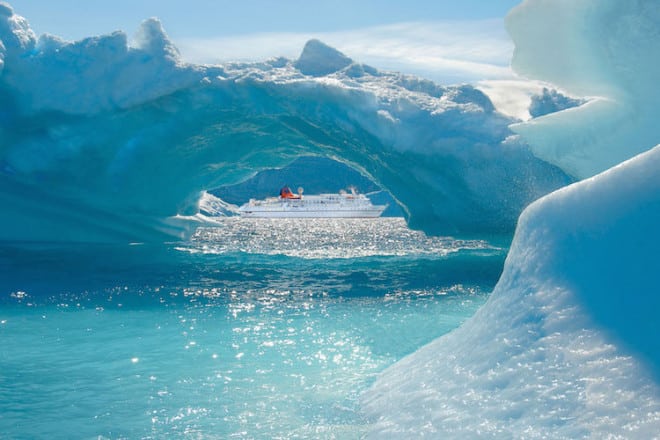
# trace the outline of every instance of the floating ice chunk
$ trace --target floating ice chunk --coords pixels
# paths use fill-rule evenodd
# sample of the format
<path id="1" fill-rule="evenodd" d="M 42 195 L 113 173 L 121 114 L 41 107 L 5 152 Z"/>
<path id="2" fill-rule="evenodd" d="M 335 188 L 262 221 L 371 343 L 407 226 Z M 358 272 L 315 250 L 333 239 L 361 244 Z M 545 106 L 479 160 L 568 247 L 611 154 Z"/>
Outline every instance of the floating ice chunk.
<path id="1" fill-rule="evenodd" d="M 654 379 L 660 376 L 660 325 L 656 315 L 660 307 L 660 279 L 657 275 L 657 251 L 660 247 L 657 220 L 660 216 L 660 145 L 652 150 L 595 177 L 567 187 L 537 201 L 523 212 L 501 279 L 486 304 L 459 329 L 435 341 L 387 370 L 363 398 L 367 412 L 377 420 L 372 438 L 401 438 L 434 434 L 444 438 L 544 438 L 653 438 L 660 430 L 660 388 Z"/>

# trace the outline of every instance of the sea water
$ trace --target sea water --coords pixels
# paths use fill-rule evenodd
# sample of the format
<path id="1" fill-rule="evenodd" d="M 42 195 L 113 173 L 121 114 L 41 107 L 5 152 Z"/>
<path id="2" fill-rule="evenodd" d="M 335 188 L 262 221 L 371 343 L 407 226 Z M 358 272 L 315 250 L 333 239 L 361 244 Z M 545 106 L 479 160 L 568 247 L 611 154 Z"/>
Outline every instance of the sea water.
<path id="1" fill-rule="evenodd" d="M 431 237 L 407 228 L 404 219 L 257 219 L 227 218 L 214 228 L 200 228 L 189 242 L 158 245 L 134 244 L 129 246 L 39 243 L 4 243 L 0 248 L 0 428 L 1 438 L 359 438 L 372 424 L 360 411 L 359 396 L 384 368 L 459 325 L 484 303 L 500 273 L 507 249 L 490 241 Z"/>

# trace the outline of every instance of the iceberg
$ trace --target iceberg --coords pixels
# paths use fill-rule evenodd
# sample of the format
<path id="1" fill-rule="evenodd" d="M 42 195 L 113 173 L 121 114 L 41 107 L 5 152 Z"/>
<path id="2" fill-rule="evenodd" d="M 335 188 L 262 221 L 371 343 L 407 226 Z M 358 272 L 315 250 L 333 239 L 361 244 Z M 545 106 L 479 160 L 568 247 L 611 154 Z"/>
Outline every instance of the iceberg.
<path id="1" fill-rule="evenodd" d="M 25 19 L 0 2 L 0 202 L 5 213 L 0 221 L 0 240 L 108 242 L 159 241 L 183 238 L 208 216 L 230 213 L 233 208 L 203 191 L 244 181 L 262 170 L 286 166 L 302 155 L 324 156 L 347 164 L 392 193 L 405 208 L 410 225 L 434 233 L 510 232 L 517 223 L 514 241 L 500 281 L 486 304 L 465 325 L 419 350 L 384 372 L 363 398 L 363 407 L 374 421 L 372 437 L 512 438 L 653 438 L 660 430 L 660 411 L 658 326 L 657 227 L 660 210 L 660 151 L 656 121 L 660 11 L 655 0 L 526 0 L 510 14 L 507 25 L 516 45 L 513 64 L 518 72 L 550 83 L 589 102 L 569 109 L 549 95 L 546 104 L 558 111 L 523 122 L 498 112 L 486 95 L 471 85 L 443 86 L 419 78 L 380 70 L 357 62 L 318 41 L 307 44 L 298 60 L 275 58 L 260 62 L 210 66 L 184 64 L 157 19 L 146 20 L 131 47 L 123 31 L 70 43 L 49 35 L 36 36 Z M 552 193 L 577 178 L 584 180 Z"/>
<path id="2" fill-rule="evenodd" d="M 521 216 L 501 278 L 486 304 L 461 327 L 438 339 L 387 369 L 364 396 L 364 409 L 377 421 L 370 435 L 374 438 L 403 438 L 430 435 L 445 438 L 614 438 L 653 438 L 660 430 L 660 388 L 655 378 L 660 377 L 660 327 L 656 315 L 660 307 L 660 280 L 657 275 L 657 251 L 660 247 L 657 220 L 660 215 L 660 146 L 601 174 L 555 192 L 530 205 Z"/>
<path id="3" fill-rule="evenodd" d="M 3 69 L 0 73 L 0 198 L 5 214 L 0 221 L 0 240 L 36 241 L 143 242 L 187 238 L 198 223 L 187 221 L 199 212 L 203 191 L 242 182 L 264 169 L 284 167 L 303 155 L 323 156 L 346 163 L 392 194 L 405 208 L 410 226 L 433 233 L 455 234 L 511 232 L 522 209 L 533 200 L 572 181 L 562 170 L 537 158 L 508 127 L 517 120 L 498 112 L 486 95 L 470 85 L 442 86 L 421 78 L 379 70 L 360 63 L 316 40 L 309 41 L 298 60 L 275 58 L 261 62 L 196 65 L 184 63 L 157 19 L 145 20 L 131 44 L 123 31 L 69 43 L 51 35 L 36 36 L 26 21 L 4 2 L 0 10 Z"/>
<path id="4" fill-rule="evenodd" d="M 371 438 L 397 438 L 431 436 L 442 438 L 656 438 L 660 429 L 660 327 L 656 315 L 660 307 L 660 279 L 657 274 L 660 239 L 656 226 L 660 215 L 660 134 L 656 123 L 658 62 L 656 54 L 660 39 L 660 12 L 655 1 L 559 1 L 527 0 L 512 11 L 507 20 L 516 46 L 513 66 L 521 73 L 560 85 L 564 90 L 592 97 L 589 103 L 515 125 L 513 129 L 530 142 L 533 152 L 583 180 L 550 194 L 531 204 L 521 214 L 501 278 L 485 305 L 458 329 L 436 340 L 386 370 L 364 396 L 363 406 L 374 422 Z"/>

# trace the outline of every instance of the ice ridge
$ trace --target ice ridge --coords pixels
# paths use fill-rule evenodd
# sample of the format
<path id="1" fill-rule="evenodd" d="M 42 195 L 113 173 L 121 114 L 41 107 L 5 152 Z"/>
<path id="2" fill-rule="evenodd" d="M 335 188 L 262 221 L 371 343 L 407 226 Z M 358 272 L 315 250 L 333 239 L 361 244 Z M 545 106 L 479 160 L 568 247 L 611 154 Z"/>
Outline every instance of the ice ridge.
<path id="1" fill-rule="evenodd" d="M 4 68 L 0 74 L 0 93 L 2 97 L 0 176 L 6 183 L 0 190 L 7 214 L 0 221 L 1 239 L 38 240 L 148 241 L 185 237 L 191 229 L 182 220 L 198 212 L 200 196 L 205 190 L 239 182 L 264 169 L 285 166 L 304 154 L 330 157 L 351 165 L 389 191 L 407 208 L 410 225 L 434 233 L 511 232 L 520 212 L 529 202 L 571 181 L 562 171 L 535 158 L 508 127 L 515 120 L 497 112 L 486 95 L 469 85 L 443 86 L 408 75 L 381 71 L 355 62 L 317 40 L 306 44 L 298 61 L 276 58 L 260 62 L 203 66 L 183 63 L 157 19 L 145 20 L 131 46 L 124 31 L 71 42 L 47 35 L 36 38 L 25 20 L 5 5 L 0 20 L 0 40 L 5 45 Z"/>

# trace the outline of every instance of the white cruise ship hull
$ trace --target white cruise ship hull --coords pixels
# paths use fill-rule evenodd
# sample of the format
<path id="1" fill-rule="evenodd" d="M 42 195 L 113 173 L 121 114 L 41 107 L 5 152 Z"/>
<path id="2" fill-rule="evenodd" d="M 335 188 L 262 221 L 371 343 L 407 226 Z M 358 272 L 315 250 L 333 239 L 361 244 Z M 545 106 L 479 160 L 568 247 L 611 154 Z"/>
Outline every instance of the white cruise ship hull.
<path id="1" fill-rule="evenodd" d="M 378 209 L 368 210 L 317 210 L 297 210 L 293 209 L 289 210 L 246 210 L 240 211 L 241 216 L 245 217 L 266 218 L 376 218 L 380 216 L 386 207 L 379 207 Z"/>
<path id="2" fill-rule="evenodd" d="M 252 200 L 239 208 L 240 215 L 245 217 L 268 218 L 375 218 L 380 216 L 388 205 L 373 205 L 367 197 L 361 194 L 343 194 L 326 194 L 294 198 L 272 198 L 264 200 Z"/>

